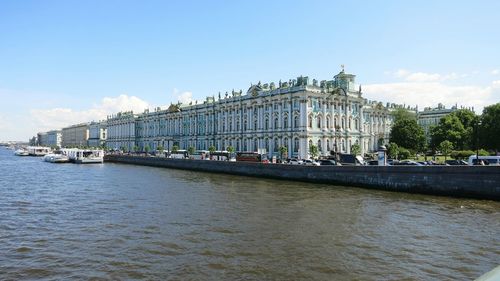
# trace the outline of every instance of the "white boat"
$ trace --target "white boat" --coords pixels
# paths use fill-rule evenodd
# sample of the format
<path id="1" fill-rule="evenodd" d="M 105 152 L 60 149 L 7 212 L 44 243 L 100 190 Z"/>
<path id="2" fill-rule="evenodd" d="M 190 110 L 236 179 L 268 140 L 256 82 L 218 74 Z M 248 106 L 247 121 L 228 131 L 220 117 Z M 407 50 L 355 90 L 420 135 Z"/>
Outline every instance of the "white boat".
<path id="1" fill-rule="evenodd" d="M 29 156 L 29 152 L 27 150 L 23 149 L 19 149 L 17 150 L 13 153 L 17 156 Z"/>
<path id="2" fill-rule="evenodd" d="M 63 154 L 54 153 L 50 153 L 50 154 L 45 155 L 43 159 L 44 161 L 52 163 L 66 163 L 70 161 L 68 156 L 67 156 Z"/>
<path id="3" fill-rule="evenodd" d="M 76 163 L 80 164 L 95 163 L 103 163 L 104 152 L 103 150 L 81 149 L 65 149 L 67 150 L 63 150 L 68 156 L 70 161 Z"/>
<path id="4" fill-rule="evenodd" d="M 51 152 L 51 148 L 50 147 L 34 146 L 28 146 L 27 149 L 30 156 L 43 156 L 50 153 Z"/>

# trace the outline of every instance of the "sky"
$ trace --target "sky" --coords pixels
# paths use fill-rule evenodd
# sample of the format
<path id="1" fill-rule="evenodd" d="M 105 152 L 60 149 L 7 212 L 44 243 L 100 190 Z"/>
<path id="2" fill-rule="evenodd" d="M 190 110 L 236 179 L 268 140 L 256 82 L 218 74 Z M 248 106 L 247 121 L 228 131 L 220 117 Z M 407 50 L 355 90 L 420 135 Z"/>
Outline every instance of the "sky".
<path id="1" fill-rule="evenodd" d="M 354 74 L 367 99 L 417 106 L 421 109 L 441 103 L 448 107 L 453 105 L 473 107 L 478 114 L 486 106 L 500 101 L 500 1 L 333 1 L 306 0 L 302 1 L 200 1 L 54 0 L 0 0 L 0 141 L 25 140 L 39 132 L 88 121 L 105 119 L 107 115 L 125 110 L 141 113 L 145 108 L 168 105 L 173 102 L 198 100 L 234 89 L 246 91 L 251 84 L 293 79 L 301 75 L 320 80 L 329 80 L 340 71 L 340 65 L 345 65 L 346 72 Z"/>

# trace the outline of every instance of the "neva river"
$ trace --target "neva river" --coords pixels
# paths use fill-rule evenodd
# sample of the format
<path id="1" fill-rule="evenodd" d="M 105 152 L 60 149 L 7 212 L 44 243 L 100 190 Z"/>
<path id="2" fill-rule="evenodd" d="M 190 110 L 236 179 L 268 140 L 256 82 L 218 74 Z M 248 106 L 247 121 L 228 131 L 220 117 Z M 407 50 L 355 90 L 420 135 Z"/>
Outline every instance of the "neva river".
<path id="1" fill-rule="evenodd" d="M 85 165 L 44 163 L 41 158 L 14 156 L 12 151 L 0 147 L 0 280 L 66 280 L 70 279 L 115 280 L 143 279 L 148 280 L 471 280 L 500 264 L 500 202 L 472 200 L 386 192 L 326 185 L 291 182 L 117 164 Z"/>

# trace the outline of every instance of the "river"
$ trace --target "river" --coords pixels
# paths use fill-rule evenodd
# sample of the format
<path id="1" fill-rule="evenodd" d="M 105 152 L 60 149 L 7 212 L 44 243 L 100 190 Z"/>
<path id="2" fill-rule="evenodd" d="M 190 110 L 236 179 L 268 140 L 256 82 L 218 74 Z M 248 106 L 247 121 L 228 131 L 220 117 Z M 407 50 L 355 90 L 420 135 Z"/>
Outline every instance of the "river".
<path id="1" fill-rule="evenodd" d="M 500 202 L 440 197 L 370 190 L 357 188 L 264 179 L 108 163 L 92 165 L 60 164 L 44 163 L 41 158 L 14 156 L 11 150 L 0 148 L 0 280 L 258 280 L 468 280 L 476 278 L 500 264 Z"/>

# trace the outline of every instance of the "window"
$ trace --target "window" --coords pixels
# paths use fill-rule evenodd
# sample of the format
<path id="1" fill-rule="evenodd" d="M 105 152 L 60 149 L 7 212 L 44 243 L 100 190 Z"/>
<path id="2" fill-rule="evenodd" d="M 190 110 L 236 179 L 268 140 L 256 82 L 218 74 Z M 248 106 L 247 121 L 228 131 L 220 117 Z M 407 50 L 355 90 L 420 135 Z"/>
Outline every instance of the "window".
<path id="1" fill-rule="evenodd" d="M 279 143 L 277 138 L 275 138 L 274 141 L 274 152 L 277 152 L 279 147 Z"/>
<path id="2" fill-rule="evenodd" d="M 329 130 L 330 126 L 330 118 L 331 117 L 327 116 L 326 121 L 326 126 Z"/>
<path id="3" fill-rule="evenodd" d="M 308 127 L 311 128 L 312 128 L 312 122 L 313 124 L 312 115 L 309 115 L 308 122 Z"/>
<path id="4" fill-rule="evenodd" d="M 293 150 L 294 152 L 298 152 L 299 148 L 299 140 L 300 139 L 296 138 L 294 140 L 294 145 Z"/>
<path id="5" fill-rule="evenodd" d="M 294 116 L 294 128 L 298 128 L 299 126 L 299 117 L 298 116 Z"/>
<path id="6" fill-rule="evenodd" d="M 279 120 L 280 119 L 276 118 L 274 120 L 274 129 L 278 129 L 279 125 Z"/>
<path id="7" fill-rule="evenodd" d="M 318 116 L 317 119 L 317 126 L 320 130 L 322 127 L 321 116 Z"/>
<path id="8" fill-rule="evenodd" d="M 330 145 L 330 141 L 331 140 L 327 139 L 326 143 L 327 149 L 327 151 L 330 151 L 331 150 Z"/>
<path id="9" fill-rule="evenodd" d="M 321 140 L 318 140 L 317 143 L 318 151 L 322 152 L 322 145 Z"/>
<path id="10" fill-rule="evenodd" d="M 265 121 L 265 130 L 268 130 L 269 128 L 269 119 L 266 118 Z"/>
<path id="11" fill-rule="evenodd" d="M 286 129 L 288 128 L 288 118 L 286 115 L 283 120 L 283 128 Z"/>

